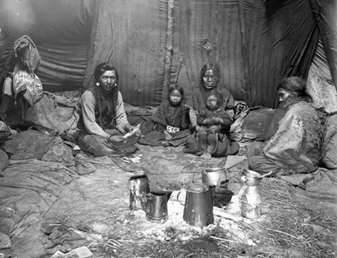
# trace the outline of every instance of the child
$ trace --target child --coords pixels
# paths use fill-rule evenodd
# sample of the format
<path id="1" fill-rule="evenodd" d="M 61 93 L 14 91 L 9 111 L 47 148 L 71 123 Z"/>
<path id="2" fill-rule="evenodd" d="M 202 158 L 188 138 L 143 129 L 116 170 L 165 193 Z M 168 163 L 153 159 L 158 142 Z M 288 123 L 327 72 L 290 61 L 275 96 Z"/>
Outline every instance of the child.
<path id="1" fill-rule="evenodd" d="M 157 110 L 153 115 L 151 119 L 150 125 L 146 125 L 152 130 L 143 137 L 138 143 L 155 146 L 160 145 L 169 145 L 177 147 L 184 144 L 187 138 L 190 134 L 190 112 L 192 112 L 189 107 L 184 104 L 184 92 L 182 87 L 176 86 L 174 87 L 170 87 L 168 93 L 168 99 L 161 104 Z"/>
<path id="2" fill-rule="evenodd" d="M 231 117 L 226 113 L 221 103 L 223 103 L 222 95 L 217 92 L 213 92 L 215 93 L 210 94 L 206 100 L 206 105 L 205 109 L 201 111 L 197 117 L 196 137 L 190 139 L 186 145 L 185 152 L 191 153 L 199 155 L 205 154 L 206 156 L 221 157 L 234 154 L 238 152 L 240 146 L 236 143 L 233 143 L 228 139 L 227 134 L 230 128 L 232 121 Z"/>

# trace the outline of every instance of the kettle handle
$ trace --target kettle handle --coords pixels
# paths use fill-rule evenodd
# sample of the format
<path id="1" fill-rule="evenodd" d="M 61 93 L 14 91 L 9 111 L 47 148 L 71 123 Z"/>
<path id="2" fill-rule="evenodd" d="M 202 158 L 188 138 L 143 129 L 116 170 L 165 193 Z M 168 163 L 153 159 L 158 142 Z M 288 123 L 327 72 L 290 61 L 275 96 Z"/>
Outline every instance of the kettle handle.
<path id="1" fill-rule="evenodd" d="M 262 175 L 257 172 L 253 170 L 247 169 L 247 172 L 249 172 L 253 173 L 256 178 L 261 179 L 265 177 L 269 176 L 274 173 L 272 172 L 274 171 L 271 171 L 267 173 Z"/>
<path id="2" fill-rule="evenodd" d="M 145 210 L 146 214 L 148 212 L 150 212 L 150 203 L 153 199 L 153 194 L 151 193 L 147 193 L 147 195 L 146 193 L 144 197 L 145 201 L 144 203 L 145 205 Z"/>

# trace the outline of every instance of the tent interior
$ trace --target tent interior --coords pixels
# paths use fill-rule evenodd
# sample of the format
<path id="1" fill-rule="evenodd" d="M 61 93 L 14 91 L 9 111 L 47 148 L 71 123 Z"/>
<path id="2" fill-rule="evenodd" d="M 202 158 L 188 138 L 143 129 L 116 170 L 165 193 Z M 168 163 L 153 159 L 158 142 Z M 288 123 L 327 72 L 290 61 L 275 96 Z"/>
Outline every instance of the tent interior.
<path id="1" fill-rule="evenodd" d="M 228 89 L 237 101 L 244 101 L 250 107 L 261 106 L 274 109 L 277 104 L 277 87 L 282 78 L 295 75 L 305 78 L 315 105 L 330 114 L 337 112 L 337 0 L 332 0 L 0 0 L 0 81 L 3 81 L 15 40 L 22 35 L 29 35 L 35 42 L 41 56 L 41 62 L 37 74 L 43 83 L 43 90 L 61 95 L 65 92 L 77 95 L 94 84 L 94 69 L 101 62 L 110 62 L 117 68 L 123 100 L 134 108 L 158 107 L 167 96 L 169 86 L 177 84 L 183 88 L 187 97 L 192 96 L 200 83 L 200 68 L 207 63 L 217 63 L 220 68 L 220 85 Z M 79 247 L 86 247 L 93 257 L 334 257 L 337 253 L 337 223 L 336 190 L 326 181 L 323 168 L 318 171 L 320 189 L 312 183 L 310 194 L 298 184 L 294 187 L 275 178 L 264 178 L 260 189 L 265 211 L 271 218 L 253 223 L 226 216 L 218 209 L 216 226 L 199 229 L 183 226 L 181 207 L 175 203 L 169 207 L 169 224 L 154 224 L 147 221 L 142 213 L 130 213 L 128 205 L 130 177 L 139 174 L 139 158 L 154 171 L 151 178 L 157 184 L 172 180 L 181 181 L 196 180 L 196 172 L 203 166 L 197 158 L 179 159 L 176 152 L 172 149 L 143 147 L 137 156 L 122 158 L 92 157 L 82 153 L 75 155 L 70 142 L 64 143 L 58 135 L 42 136 L 30 131 L 26 133 L 26 146 L 20 145 L 20 138 L 16 139 L 17 153 L 11 154 L 8 167 L 2 172 L 0 163 L 0 257 L 76 257 L 64 254 Z M 239 156 L 210 161 L 217 166 L 225 166 L 234 194 L 238 193 L 241 173 L 247 162 L 240 150 Z M 337 175 L 334 169 L 330 178 L 336 185 Z M 174 171 L 166 176 L 157 174 L 161 171 Z M 174 169 L 183 171 L 178 175 Z M 34 144 L 41 139 L 41 145 Z M 39 154 L 34 156 L 26 151 Z"/>
<path id="2" fill-rule="evenodd" d="M 18 1 L 3 0 L 1 4 L 0 16 L 1 32 L 1 60 L 0 67 L 4 67 L 6 59 L 12 48 L 13 40 L 24 33 L 30 35 L 36 43 L 41 54 L 42 60 L 38 73 L 42 80 L 45 89 L 49 91 L 67 91 L 89 87 L 92 82 L 94 66 L 103 61 L 110 61 L 119 71 L 123 95 L 127 103 L 140 106 L 149 105 L 155 106 L 160 103 L 168 85 L 172 83 L 179 83 L 189 94 L 199 83 L 200 68 L 207 62 L 218 63 L 220 67 L 222 84 L 230 90 L 236 99 L 246 101 L 251 105 L 262 105 L 271 107 L 275 105 L 276 87 L 281 78 L 291 75 L 299 75 L 307 78 L 309 69 L 315 55 L 319 40 L 323 42 L 324 52 L 323 63 L 328 64 L 331 72 L 330 77 L 336 78 L 336 51 L 334 47 L 336 36 L 335 2 L 312 0 L 279 1 L 275 0 L 261 1 L 246 0 L 242 1 L 229 0 L 213 1 L 178 1 L 156 0 L 146 1 L 136 0 L 124 1 L 64 0 L 54 1 L 50 0 Z"/>

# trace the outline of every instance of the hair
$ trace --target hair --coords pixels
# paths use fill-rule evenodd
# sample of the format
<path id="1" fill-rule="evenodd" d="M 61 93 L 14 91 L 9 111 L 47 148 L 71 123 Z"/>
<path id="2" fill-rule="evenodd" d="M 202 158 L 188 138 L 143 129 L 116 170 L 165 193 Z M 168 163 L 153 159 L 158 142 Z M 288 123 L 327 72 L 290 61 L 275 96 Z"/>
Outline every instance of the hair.
<path id="1" fill-rule="evenodd" d="M 176 90 L 179 91 L 183 98 L 184 94 L 184 89 L 181 87 L 177 85 L 176 86 L 170 87 L 169 87 L 168 91 L 168 95 L 169 97 L 171 93 Z"/>
<path id="2" fill-rule="evenodd" d="M 98 82 L 100 78 L 100 76 L 106 72 L 107 71 L 114 71 L 116 75 L 116 80 L 117 86 L 119 81 L 119 76 L 116 68 L 107 62 L 103 62 L 103 63 L 98 64 L 95 69 L 94 76 L 96 82 Z"/>
<path id="3" fill-rule="evenodd" d="M 277 87 L 277 90 L 282 89 L 283 89 L 287 90 L 291 92 L 295 92 L 299 97 L 306 97 L 308 96 L 306 92 L 306 82 L 300 77 L 296 76 L 293 76 L 282 79 L 282 80 Z"/>
<path id="4" fill-rule="evenodd" d="M 29 73 L 34 73 L 40 64 L 41 58 L 39 52 L 35 43 L 28 35 L 23 35 L 14 41 L 13 48 L 15 54 L 18 60 L 17 64 L 21 65 L 20 70 L 25 70 Z"/>
<path id="5" fill-rule="evenodd" d="M 213 64 L 209 63 L 207 64 L 206 64 L 201 68 L 200 73 L 200 83 L 203 84 L 203 78 L 206 72 L 206 71 L 211 70 L 213 70 L 215 75 L 216 76 L 218 81 L 217 82 L 219 81 L 220 77 L 220 72 L 219 68 L 217 64 Z"/>
<path id="6" fill-rule="evenodd" d="M 95 96 L 99 115 L 98 116 L 98 122 L 102 127 L 104 119 L 103 116 L 106 115 L 112 118 L 114 118 L 116 114 L 116 109 L 118 98 L 118 86 L 119 78 L 118 73 L 116 68 L 110 64 L 106 62 L 102 63 L 98 64 L 95 69 L 94 76 L 96 83 L 100 81 L 99 80 L 102 74 L 103 74 L 107 71 L 114 71 L 116 75 L 116 79 L 117 87 L 114 87 L 112 91 L 109 93 L 103 92 L 100 88 L 102 87 L 94 87 Z M 103 112 L 107 112 L 105 113 L 103 115 Z"/>

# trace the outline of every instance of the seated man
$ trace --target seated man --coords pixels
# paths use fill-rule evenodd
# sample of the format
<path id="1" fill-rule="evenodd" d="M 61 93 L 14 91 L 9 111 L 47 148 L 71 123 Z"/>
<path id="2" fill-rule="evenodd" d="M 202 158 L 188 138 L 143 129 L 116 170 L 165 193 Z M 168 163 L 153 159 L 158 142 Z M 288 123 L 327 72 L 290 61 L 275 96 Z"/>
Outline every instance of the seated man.
<path id="1" fill-rule="evenodd" d="M 119 84 L 117 70 L 108 63 L 101 63 L 96 67 L 94 76 L 95 78 L 95 86 L 86 90 L 81 97 L 82 120 L 79 125 L 81 130 L 79 138 L 79 145 L 85 150 L 96 156 L 102 156 L 117 153 L 115 152 L 132 153 L 138 148 L 134 145 L 138 139 L 133 138 L 125 139 L 125 134 L 132 131 L 135 128 L 129 124 L 124 108 L 124 105 L 121 93 L 118 88 Z"/>
<path id="2" fill-rule="evenodd" d="M 321 123 L 318 113 L 310 103 L 310 98 L 305 91 L 306 86 L 305 81 L 298 77 L 290 77 L 282 80 L 278 87 L 279 102 L 279 106 L 270 125 L 265 142 L 261 143 L 257 143 L 249 147 L 248 152 L 248 162 L 249 168 L 263 174 L 271 172 L 280 175 L 288 175 L 300 173 L 310 173 L 317 169 L 318 163 L 320 159 L 323 129 Z"/>

